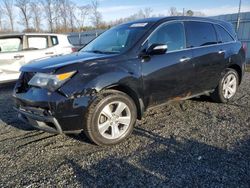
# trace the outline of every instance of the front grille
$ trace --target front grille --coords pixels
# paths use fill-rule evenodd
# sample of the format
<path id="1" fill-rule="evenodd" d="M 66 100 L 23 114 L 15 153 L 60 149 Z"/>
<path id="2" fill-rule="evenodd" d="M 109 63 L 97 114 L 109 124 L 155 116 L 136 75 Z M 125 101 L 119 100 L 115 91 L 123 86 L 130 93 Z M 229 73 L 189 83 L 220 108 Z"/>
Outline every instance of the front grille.
<path id="1" fill-rule="evenodd" d="M 22 72 L 18 80 L 15 88 L 15 92 L 18 93 L 23 93 L 27 92 L 30 87 L 28 84 L 29 82 L 35 74 L 34 72 Z"/>

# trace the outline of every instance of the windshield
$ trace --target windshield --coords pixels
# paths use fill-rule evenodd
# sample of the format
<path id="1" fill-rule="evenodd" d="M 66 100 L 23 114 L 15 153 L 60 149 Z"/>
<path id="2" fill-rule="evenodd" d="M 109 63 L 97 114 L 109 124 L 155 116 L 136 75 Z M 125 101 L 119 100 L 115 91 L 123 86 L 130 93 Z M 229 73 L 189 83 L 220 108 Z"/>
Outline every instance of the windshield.
<path id="1" fill-rule="evenodd" d="M 124 52 L 132 47 L 145 33 L 148 29 L 149 25 L 148 23 L 133 23 L 131 24 L 126 24 L 115 27 L 105 32 L 98 37 L 87 45 L 81 50 L 81 52 L 85 52 L 104 53 L 120 53 Z"/>

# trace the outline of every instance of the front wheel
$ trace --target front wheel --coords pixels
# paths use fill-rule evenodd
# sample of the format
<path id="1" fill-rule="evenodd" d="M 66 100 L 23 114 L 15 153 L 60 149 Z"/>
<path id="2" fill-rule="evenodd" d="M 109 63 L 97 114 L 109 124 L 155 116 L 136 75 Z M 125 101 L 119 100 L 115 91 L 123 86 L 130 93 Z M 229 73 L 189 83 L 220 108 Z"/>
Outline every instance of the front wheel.
<path id="1" fill-rule="evenodd" d="M 219 83 L 219 84 L 215 90 L 211 95 L 214 101 L 222 103 L 226 103 L 233 100 L 234 96 L 235 96 L 238 89 L 239 83 L 239 76 L 237 72 L 233 69 L 228 68 L 227 70 L 226 68 L 226 73 L 222 78 Z"/>
<path id="2" fill-rule="evenodd" d="M 132 131 L 137 118 L 137 114 L 136 107 L 133 101 L 129 96 L 124 93 L 118 91 L 112 90 L 108 90 L 99 95 L 95 101 L 91 105 L 88 111 L 87 115 L 87 119 L 85 125 L 85 133 L 90 139 L 92 141 L 98 145 L 113 145 L 119 143 L 125 139 L 130 135 Z"/>

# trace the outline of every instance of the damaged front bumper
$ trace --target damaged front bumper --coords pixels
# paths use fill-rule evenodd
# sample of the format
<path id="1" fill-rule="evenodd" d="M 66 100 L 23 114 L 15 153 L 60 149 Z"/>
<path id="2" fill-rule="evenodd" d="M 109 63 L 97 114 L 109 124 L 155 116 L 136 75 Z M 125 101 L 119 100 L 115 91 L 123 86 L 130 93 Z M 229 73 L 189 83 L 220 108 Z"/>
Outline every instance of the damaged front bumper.
<path id="1" fill-rule="evenodd" d="M 48 115 L 44 115 L 44 111 L 40 109 L 30 108 L 14 108 L 18 113 L 18 118 L 24 122 L 29 124 L 38 129 L 42 130 L 46 132 L 52 133 L 61 134 L 63 133 L 62 128 L 55 117 Z"/>
<path id="2" fill-rule="evenodd" d="M 91 96 L 85 96 L 85 95 L 74 97 L 67 97 L 59 92 L 57 91 L 51 92 L 46 89 L 35 87 L 30 86 L 27 84 L 30 79 L 32 75 L 28 76 L 22 75 L 22 79 L 19 79 L 14 89 L 13 98 L 15 102 L 15 108 L 18 112 L 18 116 L 21 120 L 26 122 L 30 124 L 34 127 L 47 132 L 54 133 L 78 133 L 82 131 L 84 127 L 84 121 L 85 115 L 90 104 L 93 99 Z"/>

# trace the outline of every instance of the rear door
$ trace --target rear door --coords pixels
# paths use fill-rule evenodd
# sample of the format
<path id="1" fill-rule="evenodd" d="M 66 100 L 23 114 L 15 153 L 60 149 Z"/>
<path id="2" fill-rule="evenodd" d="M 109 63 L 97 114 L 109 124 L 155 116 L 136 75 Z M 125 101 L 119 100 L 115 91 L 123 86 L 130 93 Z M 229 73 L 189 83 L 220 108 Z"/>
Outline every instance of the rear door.
<path id="1" fill-rule="evenodd" d="M 218 38 L 219 48 L 221 54 L 224 55 L 224 63 L 225 67 L 224 68 L 228 67 L 229 62 L 230 64 L 231 59 L 230 59 L 232 54 L 238 54 L 238 48 L 235 48 L 235 40 L 227 30 L 223 27 L 220 25 L 216 24 L 214 25 L 217 33 Z"/>
<path id="2" fill-rule="evenodd" d="M 25 64 L 25 57 L 23 51 L 23 36 L 12 36 L 10 37 L 4 37 L 0 38 L 0 82 L 4 82 L 18 79 L 20 73 L 19 72 L 20 67 Z"/>
<path id="3" fill-rule="evenodd" d="M 225 52 L 218 43 L 217 38 L 216 32 L 213 23 L 194 21 L 185 22 L 187 42 L 187 47 L 193 51 L 193 58 L 196 78 L 197 82 L 194 82 L 195 90 L 198 93 L 213 89 L 218 85 L 218 81 L 221 73 L 224 68 L 225 64 L 224 58 Z"/>

